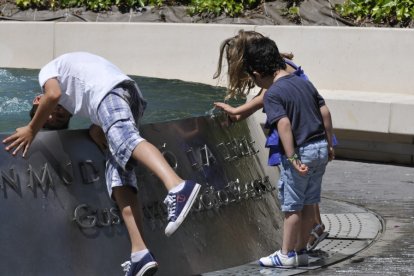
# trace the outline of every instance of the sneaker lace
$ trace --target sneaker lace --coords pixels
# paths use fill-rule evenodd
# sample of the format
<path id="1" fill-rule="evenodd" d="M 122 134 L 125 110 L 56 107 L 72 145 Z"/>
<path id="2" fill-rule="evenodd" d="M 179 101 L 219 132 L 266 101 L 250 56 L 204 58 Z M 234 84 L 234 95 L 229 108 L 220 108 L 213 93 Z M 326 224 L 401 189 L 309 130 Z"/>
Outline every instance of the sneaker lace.
<path id="1" fill-rule="evenodd" d="M 167 205 L 168 215 L 168 220 L 172 219 L 170 218 L 175 218 L 176 206 L 176 195 L 174 194 L 168 194 L 163 203 Z"/>
<path id="2" fill-rule="evenodd" d="M 126 274 L 125 274 L 126 276 L 129 271 L 131 266 L 131 261 L 127 261 L 125 262 L 122 264 L 121 263 L 121 267 L 122 267 L 124 272 L 126 272 Z"/>

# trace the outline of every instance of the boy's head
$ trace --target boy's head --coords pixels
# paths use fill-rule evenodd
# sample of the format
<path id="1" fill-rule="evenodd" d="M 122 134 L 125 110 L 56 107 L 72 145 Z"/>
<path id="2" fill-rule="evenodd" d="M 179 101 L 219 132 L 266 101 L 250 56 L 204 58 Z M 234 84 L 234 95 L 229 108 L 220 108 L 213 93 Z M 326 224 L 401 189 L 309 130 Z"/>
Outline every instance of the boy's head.
<path id="1" fill-rule="evenodd" d="M 67 129 L 69 126 L 70 119 L 73 115 L 70 113 L 64 108 L 60 105 L 57 105 L 55 109 L 49 117 L 47 121 L 43 127 L 44 129 L 53 130 Z M 33 105 L 31 110 L 30 111 L 30 117 L 33 118 L 36 112 L 40 102 L 42 95 L 37 95 L 33 101 Z"/>
<path id="2" fill-rule="evenodd" d="M 277 47 L 274 41 L 266 37 L 260 37 L 252 40 L 246 45 L 243 56 L 246 73 L 252 76 L 253 72 L 257 72 L 263 77 L 273 76 L 275 72 L 286 68 L 286 64 Z"/>

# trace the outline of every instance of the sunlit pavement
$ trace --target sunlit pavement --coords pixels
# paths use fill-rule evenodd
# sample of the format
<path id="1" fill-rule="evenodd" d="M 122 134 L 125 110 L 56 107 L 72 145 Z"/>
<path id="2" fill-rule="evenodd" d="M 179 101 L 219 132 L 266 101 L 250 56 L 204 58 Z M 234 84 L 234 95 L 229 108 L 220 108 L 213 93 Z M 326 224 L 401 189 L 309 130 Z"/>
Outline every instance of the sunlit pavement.
<path id="1" fill-rule="evenodd" d="M 413 237 L 414 229 L 414 167 L 340 160 L 335 160 L 329 164 L 324 178 L 321 207 L 322 219 L 330 234 L 328 238 L 321 242 L 310 259 L 309 267 L 290 269 L 264 268 L 253 262 L 245 265 L 214 272 L 203 274 L 211 276 L 222 275 L 293 275 L 297 274 L 316 275 L 414 275 L 414 241 Z"/>

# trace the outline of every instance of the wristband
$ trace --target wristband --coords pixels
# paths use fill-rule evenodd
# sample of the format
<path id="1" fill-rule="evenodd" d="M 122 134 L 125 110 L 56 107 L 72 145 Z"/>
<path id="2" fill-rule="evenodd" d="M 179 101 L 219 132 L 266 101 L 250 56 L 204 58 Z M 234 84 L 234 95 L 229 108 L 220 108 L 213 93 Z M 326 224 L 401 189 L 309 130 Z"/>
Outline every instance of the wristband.
<path id="1" fill-rule="evenodd" d="M 294 154 L 290 157 L 287 157 L 288 161 L 292 162 L 299 159 L 298 158 L 298 157 L 296 153 Z"/>

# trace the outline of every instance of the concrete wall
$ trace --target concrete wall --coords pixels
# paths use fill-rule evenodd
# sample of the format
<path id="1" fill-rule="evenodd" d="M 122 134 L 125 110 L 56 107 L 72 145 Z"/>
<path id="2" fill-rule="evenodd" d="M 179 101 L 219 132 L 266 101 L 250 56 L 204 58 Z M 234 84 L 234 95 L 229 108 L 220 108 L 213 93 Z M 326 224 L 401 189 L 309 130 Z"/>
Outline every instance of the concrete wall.
<path id="1" fill-rule="evenodd" d="M 332 27 L 276 27 L 264 26 L 257 29 L 262 33 L 267 34 L 277 42 L 280 49 L 284 51 L 293 51 L 296 55 L 295 60 L 302 65 L 316 86 L 321 89 L 350 90 L 401 93 L 407 93 L 414 94 L 414 82 L 411 72 L 407 69 L 411 67 L 414 47 L 414 29 L 366 28 Z"/>
<path id="2" fill-rule="evenodd" d="M 27 68 L 39 68 L 49 60 L 54 57 L 54 33 L 55 27 L 54 23 L 33 23 L 11 22 L 0 22 L 0 67 Z"/>
<path id="3" fill-rule="evenodd" d="M 359 132 L 371 132 L 374 141 L 377 133 L 403 136 L 403 140 L 409 141 L 414 133 L 414 87 L 411 67 L 414 45 L 414 29 L 327 27 L 273 26 L 202 24 L 132 23 L 79 23 L 47 22 L 0 22 L 0 67 L 39 68 L 56 56 L 70 51 L 89 51 L 103 56 L 115 63 L 128 74 L 173 79 L 225 86 L 226 76 L 216 81 L 212 77 L 216 69 L 220 43 L 225 39 L 236 34 L 239 29 L 253 29 L 270 37 L 276 41 L 281 52 L 294 52 L 296 62 L 302 66 L 312 81 L 327 101 L 332 113 L 335 128 L 352 132 L 355 141 L 361 139 Z M 406 149 L 408 161 L 413 162 L 414 152 L 411 141 Z M 257 121 L 264 121 L 259 111 Z"/>
<path id="4" fill-rule="evenodd" d="M 2 38 L 0 42 L 0 67 L 11 67 L 40 68 L 52 58 L 64 53 L 74 51 L 89 51 L 105 57 L 113 62 L 128 74 L 198 82 L 216 85 L 217 81 L 212 78 L 216 68 L 219 46 L 222 40 L 237 33 L 241 26 L 227 25 L 176 24 L 124 23 L 44 23 L 32 22 L 28 23 L 16 22 L 0 22 L 0 34 Z M 221 85 L 225 85 L 222 81 Z"/>
<path id="5" fill-rule="evenodd" d="M 216 68 L 219 45 L 224 39 L 236 34 L 239 29 L 253 29 L 269 36 L 276 41 L 281 51 L 294 52 L 296 61 L 301 64 L 316 86 L 321 89 L 370 91 L 414 94 L 414 80 L 410 68 L 412 61 L 412 49 L 414 49 L 414 29 L 319 27 L 271 26 L 200 24 L 132 23 L 84 23 L 40 22 L 0 22 L 0 67 L 16 67 L 39 68 L 53 57 L 71 51 L 90 51 L 106 57 L 130 74 L 179 79 L 210 84 L 217 84 L 212 78 Z"/>

